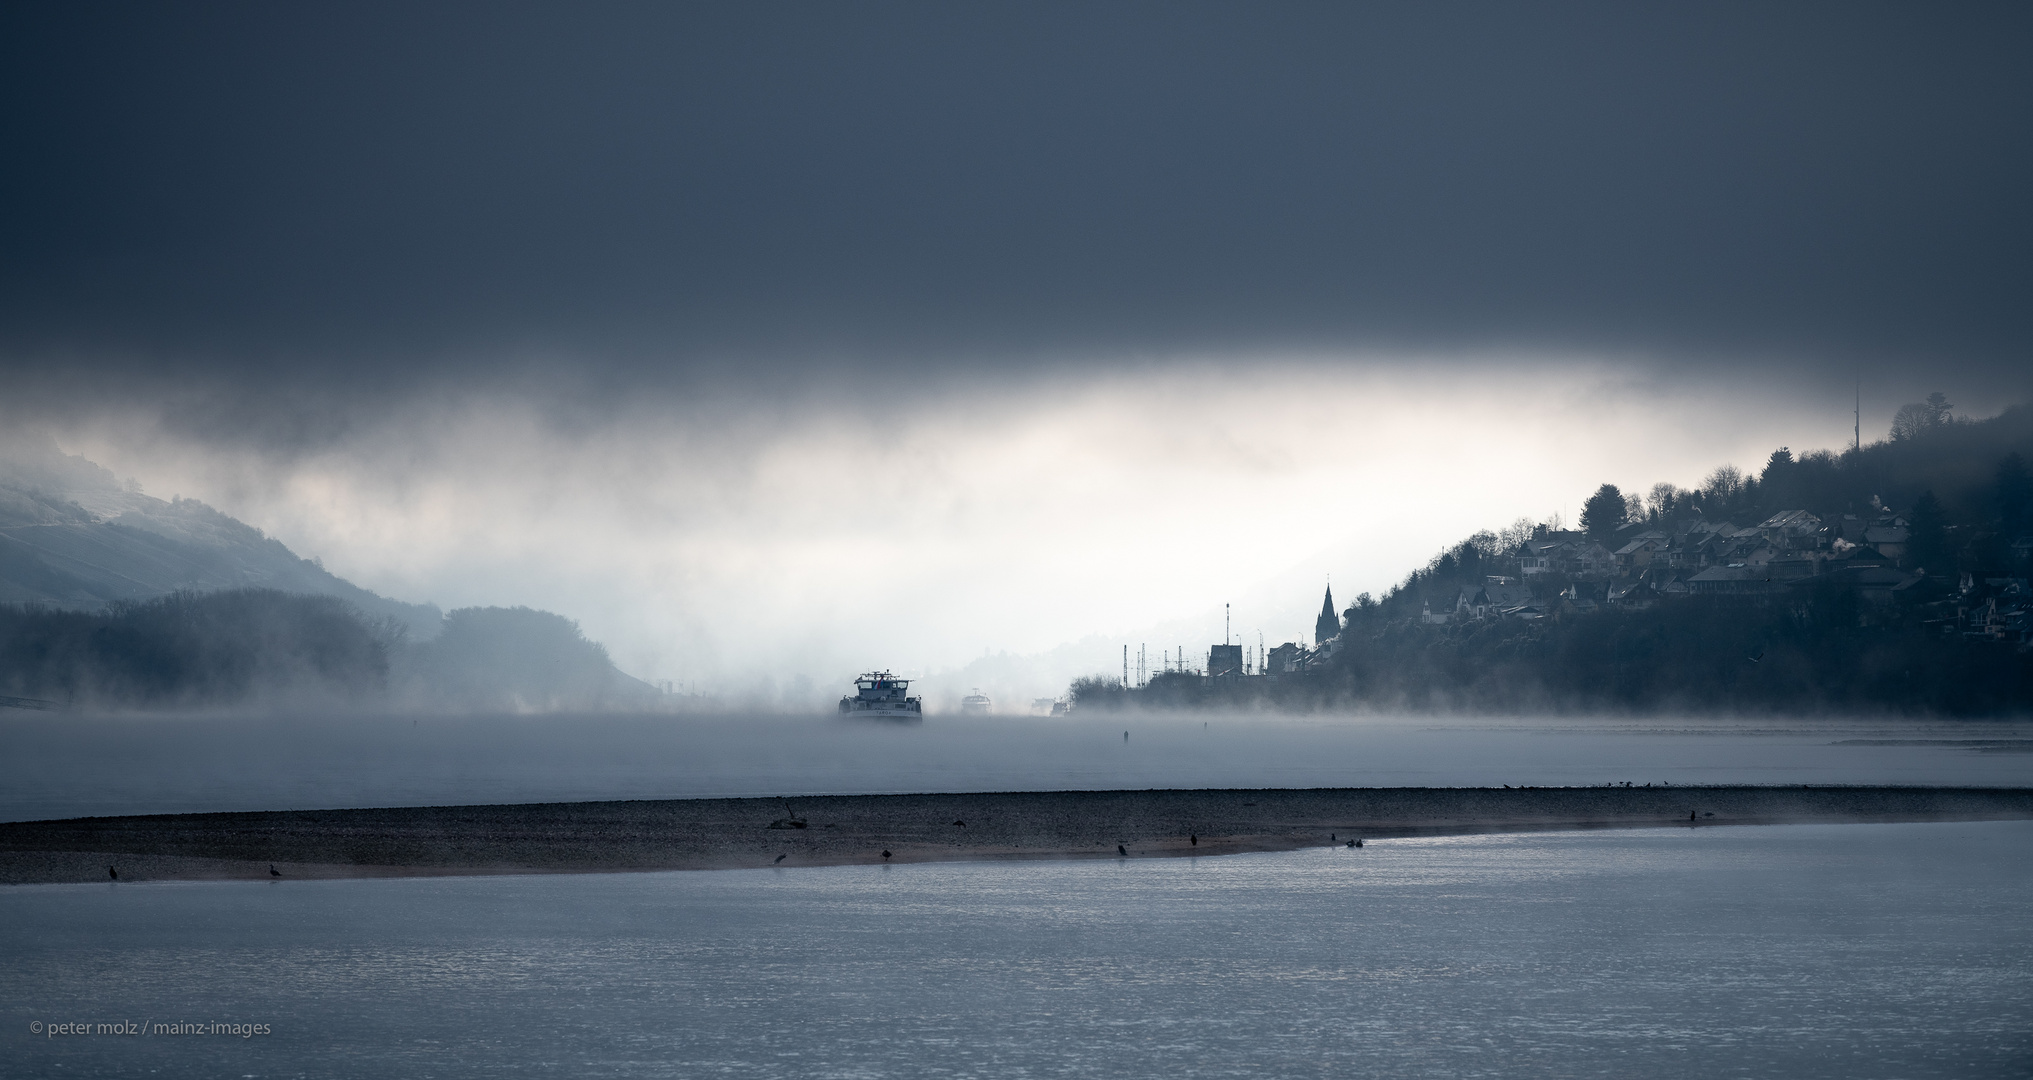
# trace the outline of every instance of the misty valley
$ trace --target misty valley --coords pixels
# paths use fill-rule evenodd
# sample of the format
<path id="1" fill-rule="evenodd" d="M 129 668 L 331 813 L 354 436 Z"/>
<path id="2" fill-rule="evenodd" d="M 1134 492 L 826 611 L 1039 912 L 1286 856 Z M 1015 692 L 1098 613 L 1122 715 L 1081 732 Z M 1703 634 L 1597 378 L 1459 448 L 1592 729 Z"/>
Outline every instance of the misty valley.
<path id="1" fill-rule="evenodd" d="M 1152 2 L 250 0 L 0 2 L 0 1079 L 1317 1080 L 1974 1080 L 2033 1076 L 2033 62 L 2033 5 L 2024 3 Z"/>
<path id="2" fill-rule="evenodd" d="M 1640 499 L 1605 484 L 1587 500 L 1578 529 L 1526 519 L 1447 548 L 1378 598 L 1366 592 L 1338 613 L 1329 589 L 1311 643 L 1287 642 L 1270 651 L 1221 644 L 1189 667 L 1182 649 L 1153 672 L 1140 651 L 1137 673 L 1078 678 L 1060 700 L 1076 714 L 1141 709 L 1627 714 L 2023 715 L 2033 703 L 2033 474 L 2033 410 L 2017 405 L 1988 420 L 1955 416 L 1939 394 L 1903 409 L 1890 437 L 1840 452 L 1778 450 L 1755 476 L 1721 465 L 1695 490 L 1660 483 Z M 566 617 L 523 607 L 455 609 L 387 600 L 330 575 L 252 528 L 187 499 L 166 504 L 124 489 L 102 467 L 31 441 L 0 462 L 0 596 L 0 695 L 17 707 L 127 710 L 676 711 L 725 706 L 627 676 Z"/>

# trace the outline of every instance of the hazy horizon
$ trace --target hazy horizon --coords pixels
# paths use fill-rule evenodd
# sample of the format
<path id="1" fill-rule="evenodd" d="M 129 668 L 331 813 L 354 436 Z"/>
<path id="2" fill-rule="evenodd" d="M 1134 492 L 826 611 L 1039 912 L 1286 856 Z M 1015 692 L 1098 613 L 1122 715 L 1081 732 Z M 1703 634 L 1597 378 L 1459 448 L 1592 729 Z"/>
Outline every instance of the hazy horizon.
<path id="1" fill-rule="evenodd" d="M 1810 407 L 1779 399 L 1732 406 L 1593 366 L 1515 374 L 1490 361 L 1433 375 L 1352 373 L 1320 363 L 1252 368 L 1248 380 L 1207 369 L 1057 382 L 987 400 L 914 394 L 911 414 L 893 420 L 854 415 L 853 397 L 805 402 L 767 416 L 701 408 L 676 416 L 630 408 L 572 427 L 526 398 L 414 405 L 387 419 L 362 418 L 324 447 L 281 457 L 181 437 L 159 418 L 129 413 L 54 431 L 59 443 L 159 497 L 196 497 L 265 531 L 343 578 L 392 598 L 444 607 L 533 605 L 572 617 L 631 674 L 737 700 L 821 703 L 854 671 L 883 667 L 925 678 L 956 700 L 969 662 L 1006 653 L 1023 659 L 1090 644 L 1046 685 L 1003 685 L 1003 695 L 1055 695 L 1074 674 L 1116 670 L 1121 645 L 1199 655 L 1222 636 L 1226 602 L 1238 641 L 1309 641 L 1322 587 L 1332 581 L 1339 604 L 1389 587 L 1444 546 L 1519 518 L 1577 520 L 1581 498 L 1603 481 L 1638 492 L 1663 479 L 1689 488 L 1724 462 L 1755 470 L 1772 448 L 1842 446 L 1852 417 L 1839 394 Z M 1874 439 L 1901 401 L 1873 401 Z M 1304 381 L 1309 393 L 1289 401 L 1282 388 Z"/>

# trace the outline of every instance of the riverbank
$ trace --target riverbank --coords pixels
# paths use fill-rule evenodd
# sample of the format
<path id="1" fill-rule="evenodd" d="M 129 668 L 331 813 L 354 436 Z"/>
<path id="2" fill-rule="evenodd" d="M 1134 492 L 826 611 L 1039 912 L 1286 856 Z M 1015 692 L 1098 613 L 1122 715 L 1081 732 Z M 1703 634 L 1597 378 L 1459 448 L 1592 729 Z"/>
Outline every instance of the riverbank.
<path id="1" fill-rule="evenodd" d="M 0 823 L 0 884 L 109 881 L 109 866 L 127 881 L 325 878 L 794 867 L 896 862 L 1171 857 L 1288 850 L 1366 839 L 1518 831 L 1753 824 L 2033 819 L 2033 788 L 1666 786 L 1570 788 L 1417 788 L 1097 791 L 805 797 L 793 799 L 701 799 L 134 816 Z"/>

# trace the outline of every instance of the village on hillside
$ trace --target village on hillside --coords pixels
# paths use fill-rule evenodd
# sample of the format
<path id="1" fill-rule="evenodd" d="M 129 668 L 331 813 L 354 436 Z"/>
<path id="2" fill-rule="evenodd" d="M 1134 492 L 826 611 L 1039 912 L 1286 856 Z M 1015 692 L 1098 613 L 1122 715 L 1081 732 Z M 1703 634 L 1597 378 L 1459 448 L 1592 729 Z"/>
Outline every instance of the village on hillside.
<path id="1" fill-rule="evenodd" d="M 1484 556 L 1497 569 L 1436 599 L 1429 588 L 1420 603 L 1418 622 L 1428 626 L 1595 615 L 1616 610 L 1640 611 L 1665 602 L 1701 597 L 1755 598 L 1780 602 L 1834 587 L 1857 597 L 1859 623 L 1919 615 L 1921 623 L 1945 635 L 2033 645 L 2033 593 L 2027 578 L 2000 570 L 1938 574 L 1910 564 L 1911 525 L 1904 514 L 1883 507 L 1868 517 L 1850 514 L 1826 522 L 1805 510 L 1787 510 L 1747 528 L 1693 517 L 1666 523 L 1635 521 L 1615 529 L 1607 541 L 1591 540 L 1585 532 L 1539 527 L 1513 549 Z M 1260 664 L 1249 662 L 1242 647 L 1211 646 L 1204 678 L 1271 677 L 1304 672 L 1334 656 L 1346 627 L 1358 625 L 1368 607 L 1360 603 L 1337 616 L 1329 587 L 1311 646 L 1289 641 L 1268 650 Z M 2011 547 L 2021 565 L 2033 551 L 2033 537 L 2018 537 Z"/>
<path id="2" fill-rule="evenodd" d="M 1311 640 L 1253 647 L 1229 642 L 1208 647 L 1204 667 L 1169 651 L 1159 671 L 1126 659 L 1122 675 L 1080 679 L 1070 694 L 1076 708 L 1261 701 L 1315 705 L 1353 700 L 1564 699 L 1563 686 L 1586 698 L 1644 705 L 1649 694 L 1732 703 L 1864 695 L 1857 687 L 1878 679 L 1877 699 L 1930 708 L 1926 687 L 1967 663 L 1984 690 L 1948 688 L 1940 696 L 1989 695 L 1978 709 L 2033 707 L 2033 485 L 2017 447 L 2033 428 L 2023 408 L 1980 422 L 1951 416 L 1939 396 L 1908 407 L 1888 440 L 1835 453 L 1776 451 L 1755 477 L 1724 465 L 1695 490 L 1659 483 L 1639 501 L 1604 483 L 1586 502 L 1579 528 L 1524 520 L 1451 546 L 1379 598 L 1365 592 L 1341 609 L 1328 589 Z M 1843 681 L 1868 656 L 1877 670 Z"/>

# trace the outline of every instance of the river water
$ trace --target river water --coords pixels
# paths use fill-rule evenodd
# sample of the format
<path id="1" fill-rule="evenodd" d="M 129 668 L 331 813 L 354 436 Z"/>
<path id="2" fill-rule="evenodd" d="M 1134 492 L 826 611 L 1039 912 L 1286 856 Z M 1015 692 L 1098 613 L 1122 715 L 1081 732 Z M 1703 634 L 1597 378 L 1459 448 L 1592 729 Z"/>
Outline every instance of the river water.
<path id="1" fill-rule="evenodd" d="M 303 1077 L 1415 1077 L 1995 1077 L 2033 1074 L 2033 822 L 1631 830 L 1376 841 L 1362 848 L 1192 859 L 437 879 L 0 887 L 0 1071 L 12 1076 Z M 261 1035 L 210 1034 L 212 1024 L 266 1026 Z M 36 1026 L 80 1022 L 95 1033 L 52 1035 Z M 143 1034 L 98 1034 L 96 1025 L 128 1023 Z"/>
<path id="2" fill-rule="evenodd" d="M 722 796 L 1150 788 L 1565 785 L 1657 783 L 2033 784 L 2033 729 L 2025 725 L 1870 721 L 1474 720 L 1380 716 L 1303 718 L 1171 716 L 933 718 L 914 728 L 832 718 L 767 716 L 269 717 L 91 717 L 0 712 L 0 821 L 117 814 Z"/>

